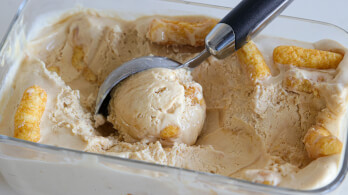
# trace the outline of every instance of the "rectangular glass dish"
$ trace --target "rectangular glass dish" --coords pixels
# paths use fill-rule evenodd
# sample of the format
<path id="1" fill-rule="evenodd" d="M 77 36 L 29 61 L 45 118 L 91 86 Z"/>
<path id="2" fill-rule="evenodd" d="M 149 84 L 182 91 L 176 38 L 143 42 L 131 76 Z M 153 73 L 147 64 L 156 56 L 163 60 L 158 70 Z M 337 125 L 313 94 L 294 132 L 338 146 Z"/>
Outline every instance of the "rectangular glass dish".
<path id="1" fill-rule="evenodd" d="M 348 168 L 348 151 L 346 148 L 347 130 L 345 127 L 340 133 L 340 137 L 344 144 L 343 150 L 341 154 L 340 169 L 335 179 L 325 186 L 312 190 L 294 190 L 253 183 L 223 176 L 144 162 L 99 154 L 89 153 L 29 142 L 6 136 L 0 135 L 0 171 L 10 186 L 20 194 L 80 194 L 93 192 L 100 194 L 230 194 L 252 194 L 256 193 L 271 194 L 311 194 L 326 193 L 335 189 L 343 180 Z M 16 15 L 8 32 L 0 45 L 0 95 L 0 120 L 7 101 L 11 96 L 6 97 L 1 94 L 11 94 L 10 85 L 5 85 L 11 78 L 11 72 L 16 71 L 15 63 L 19 63 L 17 58 L 25 46 L 25 41 L 36 20 L 44 15 L 52 13 L 59 13 L 80 7 L 92 8 L 109 12 L 115 12 L 122 18 L 131 20 L 146 15 L 204 15 L 217 18 L 223 17 L 230 9 L 222 7 L 180 1 L 148 0 L 144 1 L 132 0 L 102 0 L 98 1 L 92 0 L 27 0 L 22 3 Z M 291 17 L 282 16 L 277 18 L 261 32 L 261 34 L 309 42 L 315 42 L 322 39 L 333 39 L 348 48 L 348 33 L 334 25 Z"/>

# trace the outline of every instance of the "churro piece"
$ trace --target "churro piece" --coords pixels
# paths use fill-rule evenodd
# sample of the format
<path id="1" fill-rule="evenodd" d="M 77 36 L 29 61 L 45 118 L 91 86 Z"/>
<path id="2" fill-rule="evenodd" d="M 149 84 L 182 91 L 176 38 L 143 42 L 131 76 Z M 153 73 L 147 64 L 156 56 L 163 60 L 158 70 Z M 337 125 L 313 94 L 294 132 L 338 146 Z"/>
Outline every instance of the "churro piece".
<path id="1" fill-rule="evenodd" d="M 61 69 L 57 66 L 51 66 L 47 67 L 47 71 L 48 70 L 52 72 L 56 72 L 59 76 L 60 70 Z"/>
<path id="2" fill-rule="evenodd" d="M 34 142 L 38 142 L 40 138 L 40 126 L 41 118 L 44 112 L 47 100 L 47 95 L 44 89 L 36 85 L 35 85 L 26 89 L 21 100 L 19 105 L 16 111 L 14 121 L 14 137 L 25 140 Z"/>
<path id="3" fill-rule="evenodd" d="M 255 44 L 251 41 L 250 41 L 237 51 L 237 55 L 240 62 L 245 66 L 247 74 L 249 75 L 251 80 L 255 82 L 259 80 L 262 80 L 270 76 L 271 74 L 270 70 L 265 61 L 261 53 Z"/>
<path id="4" fill-rule="evenodd" d="M 160 136 L 163 140 L 164 139 L 174 138 L 178 136 L 179 132 L 179 127 L 172 125 L 170 125 L 166 127 L 162 130 L 161 129 Z"/>
<path id="5" fill-rule="evenodd" d="M 281 178 L 280 174 L 273 171 L 268 170 L 256 169 L 249 169 L 244 172 L 244 174 L 248 181 L 249 180 L 256 183 L 260 183 L 262 184 L 276 186 L 280 183 L 281 179 Z"/>
<path id="6" fill-rule="evenodd" d="M 273 54 L 273 58 L 274 62 L 287 65 L 293 65 L 299 67 L 309 68 L 322 69 L 335 69 L 341 61 L 343 59 L 343 55 L 338 53 L 328 51 L 324 51 L 315 49 L 308 49 L 295 46 L 279 46 L 274 49 Z"/>
<path id="7" fill-rule="evenodd" d="M 340 153 L 342 149 L 342 144 L 340 140 L 329 132 L 327 129 L 321 126 L 317 125 L 311 127 L 306 134 L 303 141 L 309 157 L 315 159 L 320 157 L 327 156 Z"/>
<path id="8" fill-rule="evenodd" d="M 312 94 L 317 97 L 319 97 L 319 93 L 318 89 L 314 87 L 311 81 L 307 79 L 302 79 L 291 76 L 287 77 L 286 77 L 283 83 L 284 88 L 290 91 L 297 92 L 302 92 Z"/>
<path id="9" fill-rule="evenodd" d="M 78 47 L 74 47 L 72 58 L 71 62 L 73 67 L 78 71 L 81 72 L 82 70 L 82 75 L 84 78 L 86 80 L 92 83 L 96 82 L 97 81 L 97 77 L 89 67 L 85 64 L 84 59 L 85 54 L 82 47 L 76 46 Z"/>
<path id="10" fill-rule="evenodd" d="M 86 66 L 84 62 L 84 57 L 85 55 L 82 47 L 74 47 L 73 52 L 72 59 L 71 63 L 72 61 L 72 66 L 78 71 L 82 71 Z"/>
<path id="11" fill-rule="evenodd" d="M 96 82 L 97 81 L 97 77 L 90 68 L 86 67 L 85 68 L 82 73 L 82 74 L 85 79 L 86 80 L 92 83 Z"/>
<path id="12" fill-rule="evenodd" d="M 207 19 L 203 21 L 199 22 L 190 22 L 178 21 L 163 19 L 155 19 L 151 22 L 149 30 L 147 34 L 147 38 L 152 42 L 159 44 L 166 45 L 189 45 L 197 47 L 198 46 L 205 46 L 205 38 L 211 30 L 217 23 L 217 21 L 212 19 Z"/>
<path id="13" fill-rule="evenodd" d="M 191 99 L 191 104 L 194 105 L 201 104 L 199 105 L 204 105 L 205 102 L 204 101 L 203 97 L 198 97 L 198 94 L 202 93 L 201 92 L 200 90 L 193 86 L 188 86 L 190 87 L 184 86 L 185 92 L 185 97 L 187 97 Z"/>

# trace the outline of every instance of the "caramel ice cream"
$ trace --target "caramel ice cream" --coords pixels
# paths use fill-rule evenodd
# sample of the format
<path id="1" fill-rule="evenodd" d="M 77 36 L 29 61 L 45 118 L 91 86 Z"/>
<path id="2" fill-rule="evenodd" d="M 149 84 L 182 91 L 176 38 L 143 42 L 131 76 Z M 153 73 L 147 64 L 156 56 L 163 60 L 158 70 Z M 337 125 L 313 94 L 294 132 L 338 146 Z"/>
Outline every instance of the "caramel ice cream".
<path id="1" fill-rule="evenodd" d="M 109 112 L 108 121 L 110 121 L 127 142 L 134 142 L 138 141 L 147 142 L 152 142 L 159 141 L 165 145 L 173 145 L 173 143 L 184 143 L 188 145 L 194 144 L 202 129 L 205 117 L 205 105 L 201 86 L 197 83 L 193 81 L 190 72 L 184 69 L 180 69 L 174 70 L 162 68 L 157 68 L 144 71 L 134 75 L 122 82 L 114 91 L 109 106 Z"/>
<path id="2" fill-rule="evenodd" d="M 61 15 L 32 30 L 21 59 L 15 79 L 11 81 L 11 91 L 2 100 L 1 110 L 3 110 L 0 131 L 4 135 L 13 136 L 16 129 L 14 122 L 15 113 L 26 89 L 32 86 L 40 86 L 47 94 L 47 102 L 42 116 L 34 118 L 41 121 L 39 143 L 116 156 L 217 174 L 265 184 L 300 189 L 316 188 L 327 184 L 336 177 L 340 164 L 344 128 L 346 128 L 347 80 L 348 61 L 345 54 L 347 50 L 338 43 L 328 40 L 310 43 L 260 35 L 240 50 L 222 61 L 211 57 L 192 71 L 154 69 L 134 75 L 116 88 L 109 106 L 110 114 L 106 120 L 99 116 L 93 116 L 96 97 L 100 85 L 111 72 L 122 64 L 134 58 L 148 55 L 163 56 L 182 62 L 192 58 L 202 49 L 197 32 L 203 33 L 208 32 L 213 20 L 202 16 L 186 17 L 149 16 L 130 21 L 91 10 L 80 10 Z M 170 28 L 162 33 L 180 33 L 164 40 L 148 35 L 161 35 L 157 30 L 165 27 L 166 22 L 170 23 Z M 188 24 L 194 36 L 188 36 L 188 31 L 175 27 L 178 23 L 185 29 Z M 159 20 L 161 28 L 152 29 Z M 189 37 L 189 41 L 171 37 Z M 277 49 L 281 45 L 288 46 Z"/>

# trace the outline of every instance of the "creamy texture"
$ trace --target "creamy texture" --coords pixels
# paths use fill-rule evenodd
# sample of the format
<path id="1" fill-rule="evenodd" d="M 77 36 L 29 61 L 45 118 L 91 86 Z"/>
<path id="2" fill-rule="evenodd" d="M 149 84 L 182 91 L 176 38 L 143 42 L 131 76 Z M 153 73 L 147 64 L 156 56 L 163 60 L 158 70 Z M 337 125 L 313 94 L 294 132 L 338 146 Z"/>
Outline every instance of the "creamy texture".
<path id="1" fill-rule="evenodd" d="M 174 70 L 162 68 L 157 68 L 144 71 L 134 75 L 124 81 L 117 86 L 114 91 L 109 106 L 109 114 L 108 119 L 125 139 L 125 141 L 130 142 L 142 141 L 146 143 L 149 142 L 159 141 L 164 145 L 173 145 L 173 143 L 184 143 L 188 145 L 194 144 L 202 129 L 205 117 L 205 105 L 201 86 L 197 83 L 193 81 L 189 71 L 182 69 L 178 69 Z"/>
<path id="2" fill-rule="evenodd" d="M 347 94 L 347 73 L 348 59 L 346 55 L 336 70 L 324 70 L 304 69 L 272 63 L 272 50 L 279 45 L 292 45 L 330 50 L 335 49 L 345 54 L 346 49 L 337 43 L 326 40 L 312 44 L 272 37 L 258 36 L 254 41 L 260 50 L 272 72 L 272 77 L 255 85 L 248 77 L 235 55 L 219 60 L 210 57 L 192 72 L 193 80 L 202 85 L 207 112 L 202 132 L 194 146 L 189 146 L 183 143 L 175 143 L 169 147 L 164 147 L 159 141 L 147 143 L 143 142 L 128 143 L 125 135 L 114 130 L 109 123 L 103 124 L 105 119 L 92 116 L 97 92 L 100 85 L 110 72 L 125 62 L 137 57 L 151 55 L 165 56 L 183 62 L 195 56 L 202 48 L 171 46 L 170 47 L 153 44 L 147 40 L 146 35 L 149 24 L 153 17 L 146 17 L 133 21 L 124 21 L 118 18 L 106 16 L 90 10 L 65 14 L 57 21 L 36 31 L 27 44 L 25 55 L 12 86 L 11 98 L 6 106 L 0 125 L 1 134 L 13 136 L 13 119 L 14 113 L 25 89 L 34 84 L 41 86 L 48 93 L 48 101 L 41 124 L 41 136 L 40 143 L 112 155 L 190 169 L 280 186 L 305 189 L 318 187 L 327 184 L 336 176 L 339 166 L 340 155 L 324 157 L 313 160 L 308 158 L 302 140 L 308 129 L 320 119 L 324 121 L 325 128 L 342 140 L 343 136 L 341 125 L 345 122 L 344 116 L 346 108 Z M 284 88 L 283 81 L 290 76 L 311 80 L 320 95 L 289 90 Z M 183 20 L 199 21 L 201 17 L 182 17 Z"/>

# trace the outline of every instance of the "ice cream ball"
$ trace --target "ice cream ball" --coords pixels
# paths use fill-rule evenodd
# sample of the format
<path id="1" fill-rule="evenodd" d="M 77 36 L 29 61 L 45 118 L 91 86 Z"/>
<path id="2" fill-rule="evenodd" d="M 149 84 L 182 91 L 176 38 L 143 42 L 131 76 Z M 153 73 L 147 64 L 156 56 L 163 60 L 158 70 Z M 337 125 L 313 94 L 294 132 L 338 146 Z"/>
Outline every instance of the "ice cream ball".
<path id="1" fill-rule="evenodd" d="M 154 68 L 133 75 L 122 82 L 113 90 L 112 95 L 108 109 L 109 113 L 107 120 L 113 124 L 114 128 L 118 130 L 119 134 L 123 136 L 124 140 L 128 142 L 152 142 L 159 141 L 164 145 L 169 146 L 176 142 L 191 145 L 195 143 L 202 129 L 206 114 L 206 108 L 201 85 L 194 81 L 189 71 L 185 69 L 178 69 Z"/>

